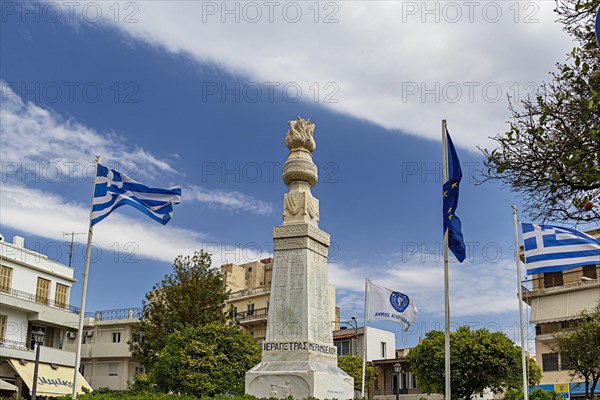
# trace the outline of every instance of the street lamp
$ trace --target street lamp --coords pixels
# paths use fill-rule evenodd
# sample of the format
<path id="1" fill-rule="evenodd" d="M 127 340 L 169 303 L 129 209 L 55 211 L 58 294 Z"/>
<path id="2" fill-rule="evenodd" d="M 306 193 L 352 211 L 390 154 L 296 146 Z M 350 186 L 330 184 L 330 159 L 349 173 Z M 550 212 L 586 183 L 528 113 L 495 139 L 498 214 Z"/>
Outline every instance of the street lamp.
<path id="1" fill-rule="evenodd" d="M 358 357 L 358 330 L 357 321 L 355 316 L 352 316 L 351 319 L 354 323 L 354 325 L 350 324 L 352 325 L 355 332 L 355 341 L 354 356 L 357 357 Z"/>
<path id="2" fill-rule="evenodd" d="M 31 400 L 36 400 L 39 363 L 40 352 L 40 348 L 44 341 L 45 333 L 42 329 L 38 328 L 37 330 L 32 333 L 33 335 L 34 342 L 36 346 L 36 352 L 34 370 Z"/>
<path id="3" fill-rule="evenodd" d="M 397 379 L 396 392 L 396 400 L 399 400 L 400 382 L 400 375 L 402 371 L 402 367 L 400 363 L 398 362 L 396 362 L 393 366 L 394 370 L 396 374 Z"/>

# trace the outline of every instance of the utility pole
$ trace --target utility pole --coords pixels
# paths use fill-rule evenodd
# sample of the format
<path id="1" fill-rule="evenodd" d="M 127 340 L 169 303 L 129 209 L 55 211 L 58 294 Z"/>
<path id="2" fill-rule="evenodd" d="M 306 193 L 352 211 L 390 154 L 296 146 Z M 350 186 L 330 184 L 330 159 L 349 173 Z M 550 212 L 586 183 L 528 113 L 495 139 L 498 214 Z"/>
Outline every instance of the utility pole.
<path id="1" fill-rule="evenodd" d="M 85 233 L 79 233 L 72 232 L 68 233 L 63 233 L 63 236 L 71 236 L 71 238 L 70 243 L 68 240 L 67 243 L 69 247 L 69 254 L 68 252 L 69 257 L 69 261 L 68 266 L 71 267 L 72 263 L 73 254 L 74 236 L 76 235 L 87 234 Z"/>

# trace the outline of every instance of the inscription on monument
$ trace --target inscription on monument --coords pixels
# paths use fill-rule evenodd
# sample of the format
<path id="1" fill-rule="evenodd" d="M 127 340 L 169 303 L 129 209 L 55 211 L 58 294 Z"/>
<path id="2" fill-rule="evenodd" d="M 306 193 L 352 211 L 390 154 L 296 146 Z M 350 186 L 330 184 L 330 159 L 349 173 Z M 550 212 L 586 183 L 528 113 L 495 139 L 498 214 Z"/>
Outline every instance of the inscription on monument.
<path id="1" fill-rule="evenodd" d="M 333 355 L 337 354 L 337 348 L 334 346 L 330 346 L 308 341 L 291 341 L 289 342 L 263 342 L 263 351 L 307 351 L 320 353 Z"/>

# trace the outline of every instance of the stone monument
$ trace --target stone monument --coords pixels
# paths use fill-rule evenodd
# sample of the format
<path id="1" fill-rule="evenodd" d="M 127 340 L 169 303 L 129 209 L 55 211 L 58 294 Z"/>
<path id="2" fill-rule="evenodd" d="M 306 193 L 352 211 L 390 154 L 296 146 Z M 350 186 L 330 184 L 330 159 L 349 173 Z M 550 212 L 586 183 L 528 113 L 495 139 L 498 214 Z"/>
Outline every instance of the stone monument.
<path id="1" fill-rule="evenodd" d="M 285 143 L 290 152 L 283 169 L 283 180 L 290 192 L 284 195 L 283 225 L 273 227 L 274 251 L 274 260 L 266 338 L 262 346 L 262 361 L 245 374 L 245 392 L 253 396 L 282 398 L 291 396 L 298 400 L 311 396 L 321 399 L 353 399 L 353 379 L 337 366 L 337 351 L 332 339 L 333 316 L 330 311 L 327 263 L 330 235 L 318 228 L 319 214 L 319 201 L 311 195 L 311 188 L 318 182 L 317 169 L 312 160 L 312 152 L 317 148 L 313 138 L 314 124 L 299 117 L 296 121 L 290 121 Z"/>

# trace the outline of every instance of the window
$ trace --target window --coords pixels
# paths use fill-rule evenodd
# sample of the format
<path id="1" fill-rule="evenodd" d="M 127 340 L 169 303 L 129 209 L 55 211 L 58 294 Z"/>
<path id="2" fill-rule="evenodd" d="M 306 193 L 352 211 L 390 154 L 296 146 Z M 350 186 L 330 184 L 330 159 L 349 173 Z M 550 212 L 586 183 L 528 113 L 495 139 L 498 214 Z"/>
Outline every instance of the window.
<path id="1" fill-rule="evenodd" d="M 386 347 L 387 343 L 385 342 L 381 342 L 381 356 L 384 360 L 386 357 Z"/>
<path id="2" fill-rule="evenodd" d="M 543 371 L 558 371 L 558 354 L 556 353 L 545 353 L 547 354 L 542 354 L 542 367 Z"/>
<path id="3" fill-rule="evenodd" d="M 416 375 L 413 373 L 411 373 L 412 388 L 413 388 L 417 389 L 418 387 L 417 388 Z"/>
<path id="4" fill-rule="evenodd" d="M 0 277 L 0 291 L 7 292 L 11 289 L 12 270 L 13 269 L 5 266 L 1 266 Z"/>
<path id="5" fill-rule="evenodd" d="M 109 363 L 108 366 L 108 375 L 111 376 L 118 376 L 118 368 L 119 364 L 117 363 Z"/>
<path id="6" fill-rule="evenodd" d="M 58 307 L 62 308 L 66 308 L 67 302 L 68 286 L 58 283 L 56 284 L 55 301 L 55 305 Z"/>
<path id="7" fill-rule="evenodd" d="M 38 276 L 36 292 L 36 302 L 38 303 L 47 305 L 50 294 L 50 280 L 45 279 Z"/>
<path id="8" fill-rule="evenodd" d="M 85 366 L 84 364 L 80 364 L 80 366 L 79 371 L 81 375 L 85 375 Z"/>
<path id="9" fill-rule="evenodd" d="M 4 315 L 0 315 L 0 340 L 4 339 L 5 337 L 7 321 L 7 317 Z"/>
<path id="10" fill-rule="evenodd" d="M 352 340 L 340 340 L 335 344 L 337 348 L 337 352 L 339 356 L 344 356 L 353 355 L 355 346 L 354 345 L 354 341 Z"/>
<path id="11" fill-rule="evenodd" d="M 560 369 L 563 370 L 569 370 L 571 369 L 570 365 L 570 361 L 568 355 L 563 353 L 563 354 L 560 355 L 561 367 Z"/>
<path id="12" fill-rule="evenodd" d="M 583 266 L 583 276 L 589 278 L 593 279 L 597 279 L 597 275 L 596 266 L 594 265 L 586 265 L 588 266 Z"/>
<path id="13" fill-rule="evenodd" d="M 562 272 L 548 272 L 550 273 L 545 273 L 543 274 L 544 286 L 546 288 L 558 286 L 562 286 L 563 284 L 563 276 Z"/>
<path id="14" fill-rule="evenodd" d="M 254 315 L 254 305 L 255 304 L 251 303 L 247 305 L 247 315 L 250 316 Z"/>
<path id="15" fill-rule="evenodd" d="M 121 339 L 121 332 L 112 332 L 112 342 L 115 343 L 120 343 Z"/>
<path id="16" fill-rule="evenodd" d="M 140 373 L 144 374 L 145 372 L 145 368 L 142 366 L 136 366 L 135 369 L 135 374 Z"/>

